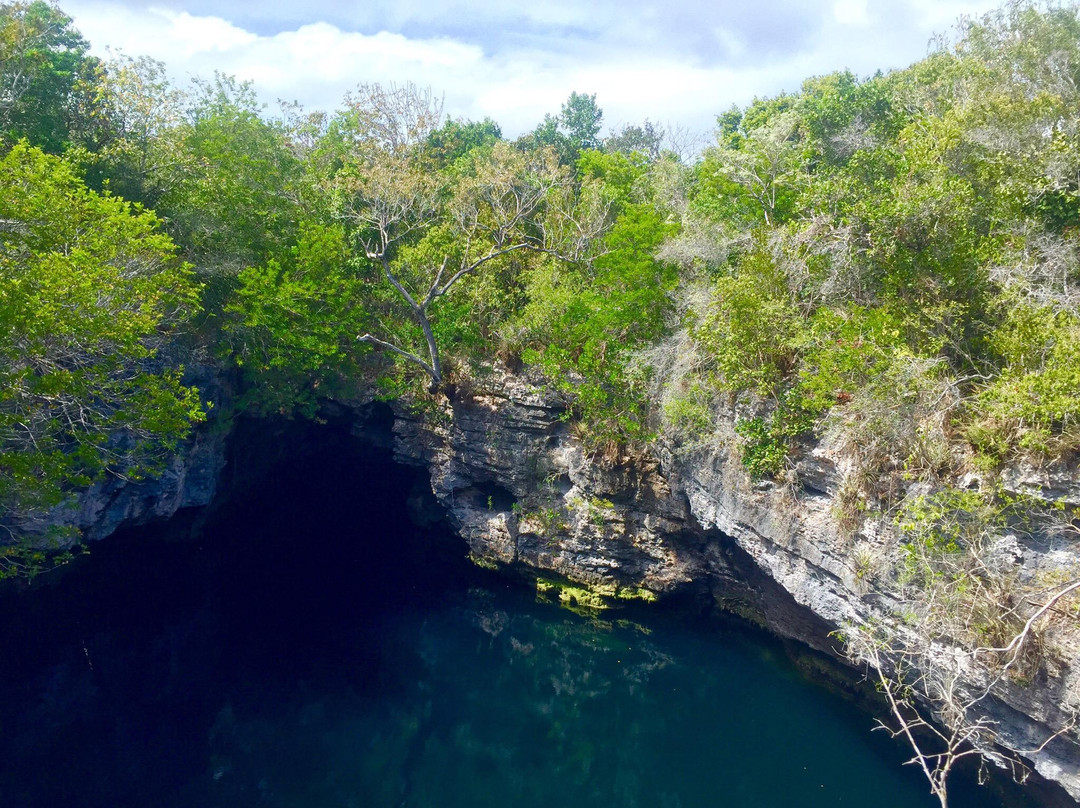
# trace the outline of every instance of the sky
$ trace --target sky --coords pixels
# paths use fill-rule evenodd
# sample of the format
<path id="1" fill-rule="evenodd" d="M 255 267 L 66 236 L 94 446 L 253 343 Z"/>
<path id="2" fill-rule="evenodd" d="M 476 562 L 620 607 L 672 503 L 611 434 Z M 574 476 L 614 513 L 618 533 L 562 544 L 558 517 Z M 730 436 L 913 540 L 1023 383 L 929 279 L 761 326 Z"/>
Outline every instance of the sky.
<path id="1" fill-rule="evenodd" d="M 860 76 L 905 66 L 924 57 L 934 34 L 948 33 L 961 15 L 985 13 L 997 4 L 982 0 L 670 0 L 663 6 L 641 0 L 569 0 L 518 2 L 511 0 L 356 0 L 347 4 L 328 0 L 156 0 L 60 0 L 61 9 L 72 16 L 96 55 L 147 55 L 164 62 L 177 83 L 218 70 L 252 82 L 273 112 L 276 100 L 298 101 L 310 109 L 337 110 L 345 93 L 361 82 L 414 83 L 442 95 L 449 116 L 476 120 L 492 117 L 510 138 L 532 129 L 548 112 L 556 114 L 571 92 L 594 94 L 604 113 L 604 134 L 644 120 L 705 135 L 712 132 L 717 114 L 756 97 L 797 90 L 805 78 L 847 68 Z"/>

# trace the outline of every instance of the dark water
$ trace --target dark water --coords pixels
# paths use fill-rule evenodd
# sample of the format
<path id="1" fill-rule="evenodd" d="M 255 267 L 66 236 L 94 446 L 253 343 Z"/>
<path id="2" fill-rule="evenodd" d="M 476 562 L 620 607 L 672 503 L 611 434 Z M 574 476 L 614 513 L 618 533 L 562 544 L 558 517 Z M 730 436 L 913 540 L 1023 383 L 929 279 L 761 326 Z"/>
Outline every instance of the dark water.
<path id="1" fill-rule="evenodd" d="M 872 720 L 798 674 L 775 642 L 734 626 L 691 627 L 672 618 L 630 610 L 591 620 L 568 612 L 461 563 L 462 547 L 448 536 L 407 526 L 401 514 L 413 477 L 375 453 L 358 452 L 295 462 L 209 528 L 201 542 L 166 543 L 135 534 L 105 544 L 59 584 L 0 602 L 0 806 L 354 807 L 409 806 L 854 806 L 901 808 L 936 805 L 917 771 L 901 766 L 904 751 L 872 728 Z M 954 807 L 1001 805 L 987 790 L 959 782 L 952 795 Z"/>

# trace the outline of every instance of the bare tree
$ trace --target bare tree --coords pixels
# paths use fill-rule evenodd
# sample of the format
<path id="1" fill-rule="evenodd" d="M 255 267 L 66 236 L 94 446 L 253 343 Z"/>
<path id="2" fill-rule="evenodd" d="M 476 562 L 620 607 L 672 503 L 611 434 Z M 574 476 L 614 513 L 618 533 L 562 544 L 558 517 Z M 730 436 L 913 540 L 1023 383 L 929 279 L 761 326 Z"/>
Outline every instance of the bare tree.
<path id="1" fill-rule="evenodd" d="M 388 91 L 369 86 L 355 97 L 349 115 L 355 127 L 346 164 L 335 180 L 342 216 L 349 222 L 366 258 L 375 263 L 423 333 L 423 347 L 417 349 L 371 333 L 360 335 L 359 340 L 385 349 L 422 369 L 428 375 L 432 392 L 443 386 L 443 366 L 431 319 L 434 304 L 458 284 L 492 262 L 521 251 L 542 252 L 570 260 L 582 257 L 606 224 L 606 212 L 601 205 L 580 205 L 569 174 L 550 149 L 522 153 L 503 141 L 476 159 L 468 172 L 445 172 L 425 158 L 423 147 L 441 119 L 440 105 L 430 94 L 409 86 Z"/>
<path id="2" fill-rule="evenodd" d="M 1000 734 L 997 723 L 989 717 L 985 702 L 1019 662 L 1036 625 L 1064 599 L 1080 589 L 1080 579 L 1055 588 L 1029 615 L 1018 632 L 1000 647 L 965 648 L 948 642 L 930 640 L 926 633 L 895 623 L 878 622 L 851 629 L 845 636 L 848 654 L 853 660 L 867 664 L 891 711 L 892 726 L 880 721 L 878 727 L 906 740 L 914 754 L 908 763 L 919 765 L 942 808 L 948 808 L 948 780 L 956 765 L 969 756 L 989 759 L 1009 770 L 1019 783 L 1031 773 L 1025 759 L 1041 753 L 1053 740 L 1076 729 L 1076 712 L 1033 749 L 1011 749 Z"/>

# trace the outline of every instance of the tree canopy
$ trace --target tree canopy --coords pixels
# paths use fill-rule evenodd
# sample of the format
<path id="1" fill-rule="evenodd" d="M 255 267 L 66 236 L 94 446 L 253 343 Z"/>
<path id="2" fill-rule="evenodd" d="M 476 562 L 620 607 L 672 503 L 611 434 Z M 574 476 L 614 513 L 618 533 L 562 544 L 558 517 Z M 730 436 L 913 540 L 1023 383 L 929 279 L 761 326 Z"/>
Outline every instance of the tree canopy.
<path id="1" fill-rule="evenodd" d="M 94 101 L 90 84 L 98 62 L 86 54 L 90 46 L 73 26 L 71 18 L 44 0 L 0 4 L 0 135 L 12 142 L 23 137 L 48 152 L 59 153 L 88 134 Z"/>
<path id="2" fill-rule="evenodd" d="M 173 297 L 134 285 L 154 300 L 136 338 L 92 340 L 86 366 L 113 367 L 117 344 L 144 354 L 125 354 L 125 383 L 166 386 L 174 400 L 190 403 L 177 379 L 184 356 L 209 355 L 244 374 L 241 406 L 313 413 L 321 400 L 377 383 L 385 396 L 453 395 L 495 361 L 532 364 L 561 393 L 591 447 L 623 442 L 699 445 L 723 419 L 737 411 L 740 449 L 751 475 L 780 477 L 792 473 L 799 444 L 810 435 L 839 434 L 862 458 L 848 494 L 860 508 L 878 508 L 895 474 L 944 475 L 969 462 L 992 466 L 1024 456 L 1053 461 L 1080 450 L 1075 406 L 1080 206 L 1080 145 L 1076 128 L 1078 24 L 1075 7 L 1019 2 L 963 23 L 926 58 L 906 69 L 861 78 L 847 71 L 808 78 L 798 90 L 719 113 L 714 144 L 689 162 L 663 149 L 664 132 L 648 120 L 602 135 L 603 113 L 594 94 L 575 92 L 527 134 L 510 143 L 496 122 L 447 119 L 437 93 L 410 85 L 359 85 L 333 115 L 286 104 L 276 116 L 258 101 L 254 87 L 221 74 L 177 88 L 157 62 L 127 56 L 99 64 L 62 11 L 37 1 L 0 6 L 0 113 L 6 158 L 53 175 L 104 222 L 139 222 L 158 257 L 140 283 L 171 278 Z M 31 219 L 19 205 L 44 205 L 54 185 L 38 180 L 11 186 L 5 217 L 5 304 L 10 308 L 38 253 L 21 242 Z M 91 333 L 116 295 L 103 295 L 100 307 L 73 307 Z M 176 340 L 173 325 L 201 308 L 187 336 Z M 103 436 L 90 467 L 106 468 L 109 443 Z M 8 330 L 7 355 L 31 356 Z M 78 466 L 68 437 L 55 450 Z M 26 430 L 11 404 L 6 424 Z M 142 311 L 132 298 L 117 311 Z"/>
<path id="3" fill-rule="evenodd" d="M 85 485 L 104 473 L 138 477 L 152 471 L 168 449 L 173 448 L 203 411 L 196 391 L 181 384 L 181 369 L 162 362 L 161 350 L 169 330 L 178 327 L 198 305 L 198 288 L 154 214 L 135 209 L 125 201 L 88 190 L 64 161 L 21 143 L 0 159 L 0 521 L 8 510 L 54 505 L 70 485 Z"/>

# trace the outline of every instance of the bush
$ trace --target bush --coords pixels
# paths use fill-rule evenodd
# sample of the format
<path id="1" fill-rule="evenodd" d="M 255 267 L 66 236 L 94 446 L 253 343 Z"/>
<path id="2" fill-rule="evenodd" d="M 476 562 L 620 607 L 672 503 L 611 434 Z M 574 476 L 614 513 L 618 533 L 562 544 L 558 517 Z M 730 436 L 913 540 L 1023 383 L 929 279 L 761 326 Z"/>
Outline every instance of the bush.
<path id="1" fill-rule="evenodd" d="M 814 424 L 814 416 L 792 400 L 792 396 L 787 395 L 782 397 L 779 405 L 769 417 L 755 417 L 738 421 L 735 425 L 735 431 L 742 439 L 742 461 L 753 479 L 778 478 L 785 469 L 792 440 L 811 429 Z"/>
<path id="2" fill-rule="evenodd" d="M 741 263 L 737 274 L 718 278 L 714 287 L 712 300 L 699 324 L 692 329 L 692 335 L 713 364 L 713 383 L 720 389 L 736 392 L 752 391 L 763 397 L 777 397 L 782 382 L 795 365 L 804 319 L 793 303 L 783 275 L 767 253 L 760 251 L 745 258 Z"/>
<path id="3" fill-rule="evenodd" d="M 995 337 L 995 343 L 1008 363 L 998 377 L 980 392 L 975 402 L 973 418 L 966 431 L 967 438 L 982 455 L 994 461 L 1004 461 L 1017 454 L 1030 453 L 1044 457 L 1060 457 L 1080 447 L 1080 324 L 1073 315 L 1042 308 L 1019 306 L 1012 311 L 1004 327 Z"/>

